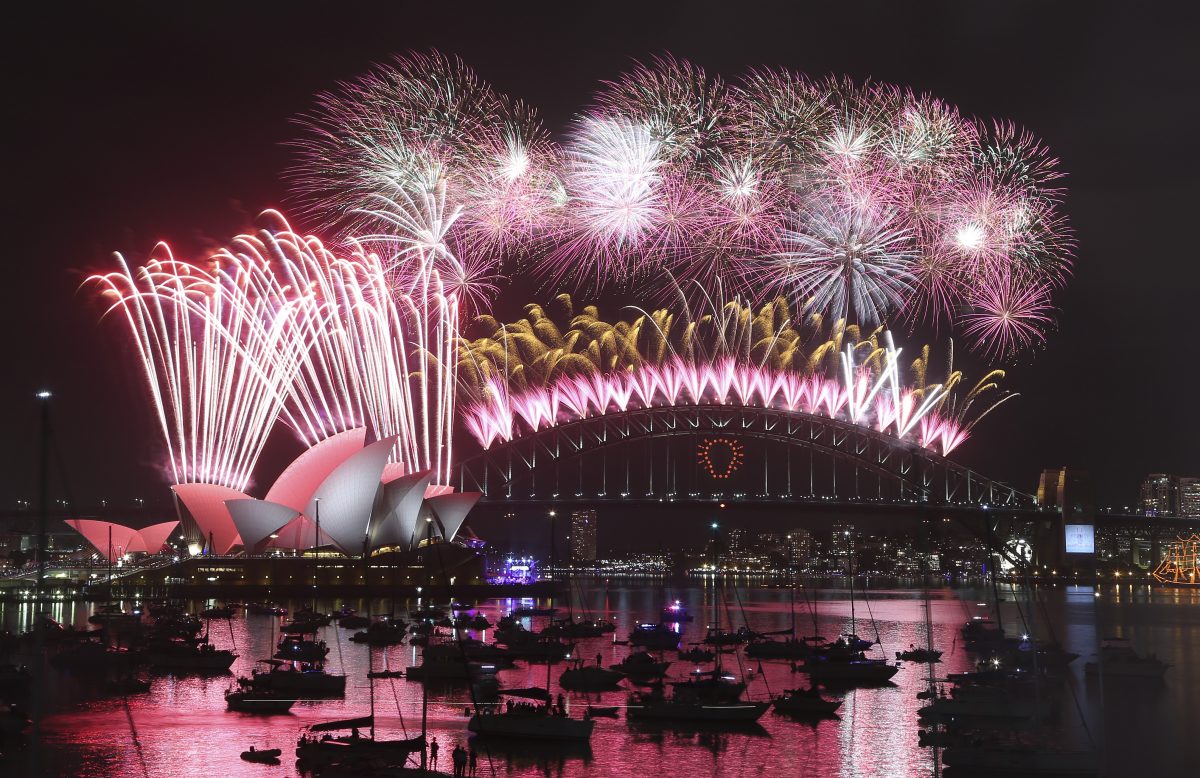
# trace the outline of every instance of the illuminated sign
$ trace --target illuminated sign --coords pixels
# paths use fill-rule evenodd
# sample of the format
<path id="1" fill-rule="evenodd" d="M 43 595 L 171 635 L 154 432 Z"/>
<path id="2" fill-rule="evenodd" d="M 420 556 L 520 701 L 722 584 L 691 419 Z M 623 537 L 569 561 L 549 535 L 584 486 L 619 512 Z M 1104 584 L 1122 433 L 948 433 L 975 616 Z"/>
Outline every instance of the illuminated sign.
<path id="1" fill-rule="evenodd" d="M 1094 526 L 1089 524 L 1066 524 L 1065 529 L 1065 549 L 1066 553 L 1094 554 Z"/>

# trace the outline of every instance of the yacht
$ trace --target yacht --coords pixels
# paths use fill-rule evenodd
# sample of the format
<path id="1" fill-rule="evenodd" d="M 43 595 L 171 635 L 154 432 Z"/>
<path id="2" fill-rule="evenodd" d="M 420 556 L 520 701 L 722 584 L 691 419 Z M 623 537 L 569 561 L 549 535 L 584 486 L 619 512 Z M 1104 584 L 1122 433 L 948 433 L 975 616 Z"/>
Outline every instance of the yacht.
<path id="1" fill-rule="evenodd" d="M 226 691 L 225 696 L 228 710 L 247 713 L 266 714 L 286 713 L 290 710 L 295 701 L 293 697 L 269 692 L 231 688 Z"/>
<path id="2" fill-rule="evenodd" d="M 205 639 L 195 642 L 179 639 L 152 644 L 145 653 L 145 661 L 152 666 L 160 668 L 223 671 L 229 669 L 237 655 L 227 649 L 217 649 Z"/>
<path id="3" fill-rule="evenodd" d="M 239 683 L 257 690 L 264 690 L 285 694 L 319 696 L 341 696 L 345 693 L 346 676 L 327 673 L 320 663 L 294 663 L 273 659 L 260 660 L 259 664 L 267 666 L 266 670 L 254 670 L 250 679 L 239 679 Z"/>
<path id="4" fill-rule="evenodd" d="M 633 681 L 645 681 L 662 678 L 672 663 L 658 660 L 648 652 L 642 651 L 630 654 L 622 662 L 610 665 L 611 669 L 629 677 Z"/>
<path id="5" fill-rule="evenodd" d="M 631 645 L 662 649 L 676 649 L 680 643 L 681 635 L 666 625 L 660 624 L 638 624 L 628 637 Z"/>
<path id="6" fill-rule="evenodd" d="M 305 770 L 314 766 L 367 764 L 388 767 L 402 766 L 412 754 L 421 754 L 425 748 L 425 737 L 391 740 L 378 740 L 373 737 L 360 734 L 360 728 L 373 727 L 373 715 L 358 718 L 314 724 L 298 739 L 295 754 L 301 769 Z M 350 730 L 348 735 L 317 735 L 317 733 Z"/>
<path id="7" fill-rule="evenodd" d="M 519 703 L 515 705 L 510 703 L 505 709 L 492 712 L 490 708 L 473 714 L 468 724 L 468 730 L 480 736 L 489 736 L 538 740 L 569 741 L 585 741 L 590 739 L 595 723 L 591 718 L 575 719 L 568 716 L 561 709 L 556 711 L 550 704 Z"/>
<path id="8" fill-rule="evenodd" d="M 633 694 L 629 699 L 626 717 L 631 720 L 693 721 L 734 724 L 750 724 L 757 721 L 769 707 L 771 703 L 759 703 L 740 700 L 740 689 L 732 699 L 725 697 L 710 698 L 695 682 L 672 684 L 674 691 L 670 699 L 665 696 L 661 685 L 656 686 L 648 692 Z"/>
<path id="9" fill-rule="evenodd" d="M 562 688 L 575 691 L 597 691 L 617 688 L 620 682 L 625 677 L 624 673 L 605 668 L 599 665 L 585 665 L 582 659 L 578 659 L 566 670 L 560 676 L 559 682 Z"/>
<path id="10" fill-rule="evenodd" d="M 1142 657 L 1134 650 L 1130 641 L 1126 639 L 1112 638 L 1102 641 L 1098 661 L 1085 663 L 1085 672 L 1089 675 L 1101 675 L 1108 676 L 1161 678 L 1170 666 L 1154 656 Z"/>
<path id="11" fill-rule="evenodd" d="M 773 706 L 777 712 L 795 714 L 820 714 L 827 715 L 835 713 L 842 704 L 842 700 L 827 700 L 821 694 L 818 686 L 815 685 L 806 690 L 797 689 L 784 691 L 782 695 L 773 700 Z"/>

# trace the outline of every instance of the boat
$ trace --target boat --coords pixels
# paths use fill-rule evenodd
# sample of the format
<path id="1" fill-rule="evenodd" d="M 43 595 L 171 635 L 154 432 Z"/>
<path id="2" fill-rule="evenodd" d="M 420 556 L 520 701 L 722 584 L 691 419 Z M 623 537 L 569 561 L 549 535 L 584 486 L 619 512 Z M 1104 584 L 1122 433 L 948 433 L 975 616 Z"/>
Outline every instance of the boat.
<path id="1" fill-rule="evenodd" d="M 249 603 L 246 607 L 248 613 L 256 615 L 268 615 L 281 616 L 287 614 L 287 609 L 283 608 L 277 604 L 273 603 Z"/>
<path id="2" fill-rule="evenodd" d="M 488 681 L 495 683 L 496 664 L 492 663 L 477 662 L 464 659 L 464 650 L 452 642 L 428 645 L 422 652 L 422 663 L 408 667 L 406 675 L 407 679 L 420 681 L 431 680 L 470 681 L 478 683 Z"/>
<path id="3" fill-rule="evenodd" d="M 773 700 L 773 707 L 778 713 L 827 715 L 835 713 L 842 704 L 842 700 L 828 700 L 822 697 L 818 686 L 813 686 L 806 690 L 796 689 L 784 691 L 782 695 Z"/>
<path id="4" fill-rule="evenodd" d="M 225 606 L 215 606 L 202 610 L 200 615 L 206 618 L 220 618 L 227 619 L 233 617 L 233 608 L 227 605 Z"/>
<path id="5" fill-rule="evenodd" d="M 297 635 L 284 635 L 278 644 L 274 658 L 289 661 L 303 661 L 307 662 L 322 661 L 328 654 L 330 649 L 324 641 L 307 640 Z"/>
<path id="6" fill-rule="evenodd" d="M 540 633 L 526 633 L 532 637 L 509 643 L 504 647 L 511 657 L 521 659 L 552 662 L 558 661 L 568 657 L 575 648 L 575 644 L 563 642 L 554 637 L 546 636 Z"/>
<path id="7" fill-rule="evenodd" d="M 489 629 L 492 625 L 488 619 L 480 613 L 476 613 L 471 618 L 468 624 L 470 629 L 479 630 Z"/>
<path id="8" fill-rule="evenodd" d="M 889 664 L 886 660 L 867 658 L 861 650 L 850 649 L 843 640 L 839 639 L 836 643 L 829 644 L 819 649 L 809 657 L 795 670 L 808 673 L 814 681 L 829 681 L 882 683 L 888 681 L 897 673 L 899 668 Z"/>
<path id="9" fill-rule="evenodd" d="M 676 649 L 680 643 L 681 635 L 669 627 L 661 624 L 640 624 L 636 626 L 629 636 L 630 645 L 661 649 Z"/>
<path id="10" fill-rule="evenodd" d="M 707 630 L 706 635 L 702 642 L 709 645 L 720 646 L 740 645 L 749 642 L 754 635 L 747 627 L 743 626 L 732 632 L 722 630 L 716 627 L 711 627 Z"/>
<path id="11" fill-rule="evenodd" d="M 575 719 L 566 715 L 565 711 L 556 710 L 549 704 L 511 703 L 502 710 L 485 709 L 472 715 L 468 724 L 468 730 L 482 737 L 496 737 L 559 741 L 586 741 L 590 739 L 595 724 L 591 718 Z"/>
<path id="12" fill-rule="evenodd" d="M 346 676 L 327 673 L 320 663 L 294 663 L 272 659 L 260 660 L 259 664 L 266 665 L 268 670 L 254 670 L 250 679 L 240 679 L 239 683 L 248 684 L 256 690 L 266 690 L 278 693 L 314 696 L 341 696 L 345 693 Z"/>
<path id="13" fill-rule="evenodd" d="M 898 660 L 910 661 L 926 663 L 934 663 L 939 662 L 943 652 L 931 649 L 918 648 L 913 645 L 908 650 L 895 652 L 896 658 Z"/>
<path id="14" fill-rule="evenodd" d="M 313 607 L 305 607 L 296 611 L 293 615 L 293 621 L 313 624 L 319 626 L 327 626 L 331 623 L 332 617 L 328 614 L 317 612 Z"/>
<path id="15" fill-rule="evenodd" d="M 612 623 L 600 620 L 590 619 L 583 619 L 577 620 L 569 619 L 556 620 L 542 633 L 556 634 L 570 638 L 580 638 L 599 637 L 605 633 L 614 631 L 616 627 Z"/>
<path id="16" fill-rule="evenodd" d="M 585 665 L 581 659 L 574 661 L 573 666 L 561 673 L 559 681 L 562 688 L 575 691 L 597 691 L 617 688 L 620 682 L 625 677 L 624 673 L 608 669 L 598 665 Z"/>
<path id="17" fill-rule="evenodd" d="M 355 614 L 351 614 L 340 617 L 337 622 L 339 627 L 347 629 L 360 629 L 368 627 L 372 623 L 369 617 Z"/>
<path id="18" fill-rule="evenodd" d="M 383 670 L 379 671 L 372 671 L 368 673 L 368 678 L 375 679 L 379 679 L 400 678 L 404 677 L 404 671 L 400 670 Z"/>
<path id="19" fill-rule="evenodd" d="M 1154 656 L 1142 657 L 1134 650 L 1129 639 L 1110 638 L 1102 641 L 1098 661 L 1085 663 L 1085 674 L 1093 676 L 1102 674 L 1107 677 L 1128 677 L 1161 678 L 1170 666 Z"/>
<path id="20" fill-rule="evenodd" d="M 659 661 L 647 651 L 632 653 L 619 663 L 610 665 L 611 669 L 624 675 L 635 681 L 643 681 L 661 678 L 665 675 L 671 663 Z"/>
<path id="21" fill-rule="evenodd" d="M 759 659 L 799 659 L 809 656 L 812 652 L 812 647 L 803 640 L 798 640 L 793 637 L 789 637 L 783 640 L 754 639 L 746 645 L 746 653 L 749 657 Z"/>
<path id="22" fill-rule="evenodd" d="M 678 657 L 680 660 L 689 662 L 702 663 L 713 661 L 716 655 L 714 652 L 696 647 L 688 650 L 679 650 Z"/>
<path id="23" fill-rule="evenodd" d="M 1003 748 L 979 746 L 951 745 L 942 754 L 942 761 L 946 766 L 975 775 L 982 774 L 1011 776 L 1016 775 L 1090 776 L 1099 774 L 1099 766 L 1095 755 L 1090 752 L 1076 752 L 1020 747 Z"/>
<path id="24" fill-rule="evenodd" d="M 626 717 L 630 720 L 656 720 L 705 722 L 735 724 L 749 724 L 757 721 L 769 707 L 770 703 L 747 702 L 736 698 L 732 700 L 706 700 L 686 683 L 674 684 L 674 695 L 670 698 L 665 697 L 661 684 L 647 692 L 635 692 L 629 699 Z"/>
<path id="25" fill-rule="evenodd" d="M 95 625 L 110 626 L 124 625 L 136 623 L 141 620 L 141 611 L 129 612 L 123 611 L 119 605 L 111 604 L 103 606 L 88 618 L 88 622 Z"/>
<path id="26" fill-rule="evenodd" d="M 412 754 L 425 752 L 425 737 L 390 740 L 378 740 L 371 736 L 362 736 L 358 730 L 367 727 L 373 728 L 373 715 L 355 718 L 314 724 L 298 739 L 295 754 L 302 771 L 314 766 L 368 764 L 386 767 L 402 766 Z M 351 734 L 336 736 L 326 734 L 319 736 L 315 733 L 326 733 L 338 730 L 349 730 Z"/>
<path id="27" fill-rule="evenodd" d="M 146 651 L 144 655 L 145 662 L 153 667 L 177 670 L 202 670 L 221 671 L 228 670 L 237 657 L 233 652 L 225 649 L 217 649 L 205 639 L 195 642 L 179 639 L 153 643 Z"/>
<path id="28" fill-rule="evenodd" d="M 389 618 L 381 618 L 369 624 L 365 631 L 358 632 L 349 638 L 353 642 L 379 646 L 380 645 L 397 645 L 404 642 L 407 632 L 407 624 L 401 620 L 393 620 Z"/>
<path id="29" fill-rule="evenodd" d="M 514 610 L 511 615 L 516 618 L 520 618 L 536 616 L 548 617 L 553 616 L 557 613 L 558 609 L 556 607 L 540 608 L 524 606 Z"/>
<path id="30" fill-rule="evenodd" d="M 55 666 L 89 670 L 93 671 L 99 668 L 109 668 L 128 667 L 135 663 L 136 656 L 128 650 L 109 647 L 101 641 L 88 639 L 63 649 L 50 658 L 50 663 Z"/>
<path id="31" fill-rule="evenodd" d="M 672 604 L 663 608 L 660 614 L 660 623 L 689 623 L 694 620 L 693 616 L 690 614 L 686 606 L 682 604 L 679 600 L 674 600 Z"/>
<path id="32" fill-rule="evenodd" d="M 738 701 L 746 688 L 746 684 L 738 681 L 731 675 L 718 668 L 711 671 L 700 671 L 692 673 L 689 680 L 681 682 L 671 682 L 676 698 L 682 695 L 687 699 L 695 699 L 710 703 L 728 703 Z"/>
<path id="33" fill-rule="evenodd" d="M 1052 705 L 1049 699 L 1023 699 L 1012 695 L 1008 690 L 988 687 L 970 687 L 966 689 L 957 689 L 952 697 L 938 696 L 928 705 L 918 710 L 918 715 L 925 720 L 945 722 L 959 718 L 1025 720 L 1039 721 L 1048 718 L 1052 712 Z"/>
<path id="34" fill-rule="evenodd" d="M 253 746 L 249 750 L 241 752 L 241 759 L 250 762 L 272 764 L 277 764 L 282 753 L 282 749 L 272 749 L 256 750 Z"/>
<path id="35" fill-rule="evenodd" d="M 270 692 L 251 690 L 240 690 L 232 688 L 225 692 L 225 698 L 228 710 L 238 712 L 260 714 L 277 714 L 288 713 L 295 701 L 292 697 L 280 695 Z"/>

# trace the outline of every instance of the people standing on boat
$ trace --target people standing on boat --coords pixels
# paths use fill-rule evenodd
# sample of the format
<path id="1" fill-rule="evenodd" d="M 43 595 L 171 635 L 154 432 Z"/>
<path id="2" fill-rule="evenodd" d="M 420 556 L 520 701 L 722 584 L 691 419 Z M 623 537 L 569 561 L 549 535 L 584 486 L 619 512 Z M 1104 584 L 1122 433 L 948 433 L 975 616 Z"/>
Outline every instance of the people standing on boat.
<path id="1" fill-rule="evenodd" d="M 478 754 L 473 744 L 471 744 L 469 748 L 469 752 L 468 756 L 469 760 L 469 775 L 473 778 L 475 777 L 477 772 Z"/>
<path id="2" fill-rule="evenodd" d="M 429 746 L 430 762 L 430 767 L 433 771 L 437 769 L 439 746 L 436 737 L 433 737 Z"/>

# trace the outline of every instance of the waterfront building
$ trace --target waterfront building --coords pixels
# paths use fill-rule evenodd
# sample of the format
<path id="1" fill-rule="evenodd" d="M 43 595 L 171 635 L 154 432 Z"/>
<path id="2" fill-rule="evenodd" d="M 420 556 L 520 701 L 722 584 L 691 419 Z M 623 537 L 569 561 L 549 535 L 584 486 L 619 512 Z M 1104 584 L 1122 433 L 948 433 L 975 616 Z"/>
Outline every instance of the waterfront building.
<path id="1" fill-rule="evenodd" d="M 812 555 L 812 536 L 808 530 L 801 528 L 796 528 L 787 533 L 786 537 L 787 549 L 787 554 L 790 566 L 797 569 L 806 568 Z"/>

